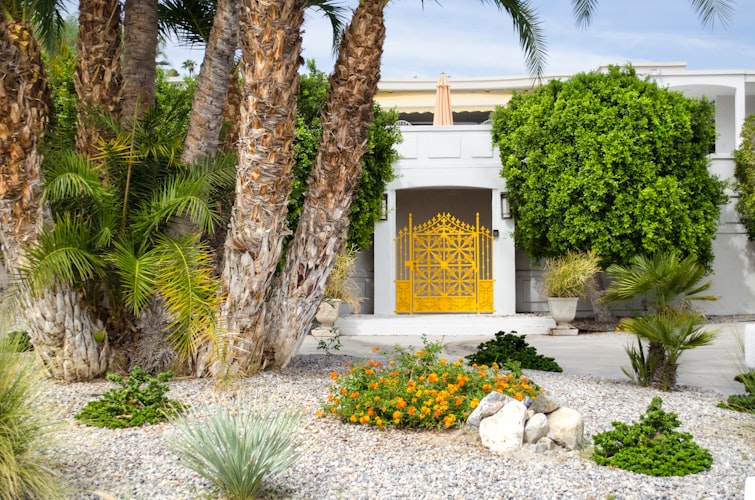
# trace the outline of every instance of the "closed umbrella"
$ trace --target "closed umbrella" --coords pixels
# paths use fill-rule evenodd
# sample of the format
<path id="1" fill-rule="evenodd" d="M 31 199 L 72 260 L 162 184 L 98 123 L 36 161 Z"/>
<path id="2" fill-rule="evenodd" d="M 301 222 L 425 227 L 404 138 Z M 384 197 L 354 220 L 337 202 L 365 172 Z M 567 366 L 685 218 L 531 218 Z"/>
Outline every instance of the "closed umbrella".
<path id="1" fill-rule="evenodd" d="M 441 73 L 437 84 L 435 108 L 433 118 L 433 125 L 438 126 L 453 125 L 453 121 L 451 107 L 449 83 L 445 73 Z"/>

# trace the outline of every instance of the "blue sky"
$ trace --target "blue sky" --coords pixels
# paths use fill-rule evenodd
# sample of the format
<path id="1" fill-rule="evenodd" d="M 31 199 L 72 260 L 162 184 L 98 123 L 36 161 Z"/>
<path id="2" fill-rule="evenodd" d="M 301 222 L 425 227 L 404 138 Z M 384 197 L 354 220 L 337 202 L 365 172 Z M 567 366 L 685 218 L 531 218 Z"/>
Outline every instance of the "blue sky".
<path id="1" fill-rule="evenodd" d="M 735 15 L 727 25 L 703 26 L 687 0 L 604 0 L 600 2 L 592 23 L 588 29 L 577 29 L 569 0 L 533 0 L 533 5 L 538 9 L 547 43 L 548 54 L 545 73 L 571 73 L 590 70 L 607 63 L 646 62 L 687 62 L 690 70 L 721 69 L 755 69 L 755 0 L 738 0 L 735 5 Z M 387 33 L 381 73 L 383 78 L 435 78 L 442 71 L 452 77 L 523 75 L 527 73 L 523 55 L 509 18 L 489 3 L 478 0 L 425 0 L 424 9 L 420 0 L 394 0 L 388 5 L 386 19 Z M 319 69 L 330 73 L 332 66 L 330 27 L 317 10 L 309 10 L 304 27 L 304 58 L 315 58 Z M 173 66 L 181 71 L 181 63 L 189 58 L 201 64 L 202 52 L 169 46 L 165 52 Z M 345 0 L 344 5 L 355 6 L 358 0 Z"/>

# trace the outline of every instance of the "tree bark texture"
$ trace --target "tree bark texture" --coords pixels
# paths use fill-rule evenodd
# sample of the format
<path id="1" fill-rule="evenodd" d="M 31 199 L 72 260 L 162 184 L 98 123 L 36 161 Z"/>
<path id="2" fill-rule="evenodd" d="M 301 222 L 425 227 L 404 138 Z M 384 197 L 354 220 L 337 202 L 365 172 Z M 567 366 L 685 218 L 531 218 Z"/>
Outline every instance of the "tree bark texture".
<path id="1" fill-rule="evenodd" d="M 30 27 L 6 18 L 4 13 L 0 11 L 0 247 L 6 268 L 10 274 L 14 273 L 23 253 L 23 248 L 36 240 L 45 223 L 45 212 L 41 199 L 43 184 L 41 168 L 42 157 L 38 154 L 37 144 L 47 122 L 48 106 L 48 96 L 47 83 L 40 55 L 40 50 Z"/>
<path id="2" fill-rule="evenodd" d="M 121 116 L 126 120 L 132 120 L 143 115 L 147 109 L 154 105 L 156 92 L 156 61 L 158 38 L 158 17 L 157 0 L 126 0 L 124 11 L 123 73 L 124 77 L 122 88 Z"/>
<path id="3" fill-rule="evenodd" d="M 58 285 L 33 297 L 29 297 L 25 309 L 28 331 L 36 352 L 53 378 L 69 382 L 87 380 L 98 377 L 106 373 L 109 351 L 104 325 L 86 305 L 81 294 L 68 285 Z"/>
<path id="4" fill-rule="evenodd" d="M 219 148 L 225 151 L 230 151 L 236 149 L 238 144 L 239 130 L 239 116 L 242 97 L 239 82 L 239 69 L 238 65 L 234 65 L 229 78 L 225 104 L 223 112 L 223 123 L 227 128 L 222 135 L 222 139 Z"/>
<path id="5" fill-rule="evenodd" d="M 260 351 L 264 345 L 264 305 L 281 253 L 285 237 L 289 234 L 286 221 L 288 199 L 291 191 L 297 95 L 305 0 L 249 0 L 242 6 L 240 21 L 242 91 L 235 200 L 226 240 L 222 277 L 226 298 L 221 309 L 221 319 L 229 337 L 234 340 L 232 347 L 235 356 L 234 371 L 242 372 L 248 369 L 254 360 L 260 359 Z"/>
<path id="6" fill-rule="evenodd" d="M 181 159 L 185 163 L 190 164 L 215 155 L 218 148 L 220 132 L 223 122 L 224 110 L 230 77 L 232 73 L 233 59 L 238 42 L 239 6 L 237 0 L 218 0 L 217 8 L 201 68 L 199 73 L 191 111 L 189 126 Z"/>
<path id="7" fill-rule="evenodd" d="M 87 111 L 91 108 L 98 108 L 117 115 L 120 111 L 119 102 L 122 80 L 120 64 L 121 50 L 121 6 L 119 0 L 80 0 L 79 29 L 76 45 L 76 68 L 74 82 L 79 102 L 77 112 L 77 150 L 89 158 L 94 155 L 99 136 L 98 130 L 91 121 Z"/>
<path id="8" fill-rule="evenodd" d="M 330 84 L 326 107 L 322 117 L 323 136 L 312 174 L 308 182 L 308 191 L 295 235 L 287 254 L 286 264 L 271 301 L 265 329 L 268 334 L 264 363 L 284 368 L 295 354 L 310 328 L 323 294 L 325 283 L 339 253 L 343 250 L 348 230 L 350 209 L 361 171 L 361 158 L 367 147 L 367 137 L 373 118 L 372 106 L 380 75 L 380 65 L 385 34 L 384 15 L 385 0 L 361 1 L 342 39 Z"/>

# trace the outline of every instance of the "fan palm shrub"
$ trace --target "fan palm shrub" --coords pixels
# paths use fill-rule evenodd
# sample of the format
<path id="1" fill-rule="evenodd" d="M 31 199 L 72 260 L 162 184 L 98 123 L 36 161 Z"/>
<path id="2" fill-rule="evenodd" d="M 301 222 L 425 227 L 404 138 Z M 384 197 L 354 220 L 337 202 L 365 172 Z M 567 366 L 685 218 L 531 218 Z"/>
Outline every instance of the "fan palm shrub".
<path id="1" fill-rule="evenodd" d="M 653 344 L 661 346 L 662 352 L 660 359 L 653 360 L 652 381 L 653 386 L 664 391 L 672 390 L 676 386 L 677 372 L 680 355 L 686 350 L 711 344 L 715 340 L 716 331 L 706 330 L 705 319 L 699 312 L 688 310 L 680 311 L 666 310 L 645 315 L 635 318 L 626 318 L 622 320 L 622 327 Z"/>
<path id="2" fill-rule="evenodd" d="M 38 391 L 44 374 L 34 357 L 17 352 L 21 349 L 16 339 L 4 337 L 0 339 L 0 500 L 35 498 L 55 499 L 65 497 L 65 487 L 57 473 L 47 462 L 48 458 L 43 453 L 45 444 L 49 443 L 49 433 L 55 429 L 55 422 L 50 412 L 41 404 Z"/>
<path id="3" fill-rule="evenodd" d="M 234 408 L 219 408 L 207 418 L 200 416 L 208 410 L 192 412 L 175 420 L 178 433 L 171 438 L 170 445 L 173 452 L 182 459 L 182 463 L 217 486 L 229 499 L 242 500 L 257 498 L 263 487 L 265 478 L 290 468 L 303 454 L 306 448 L 298 433 L 298 428 L 301 417 L 300 413 L 255 413 L 240 404 Z"/>
<path id="4" fill-rule="evenodd" d="M 68 151 L 49 151 L 46 156 L 44 197 L 52 211 L 54 223 L 28 251 L 26 264 L 19 268 L 21 283 L 36 294 L 62 282 L 73 285 L 82 295 L 86 304 L 98 311 L 105 320 L 107 330 L 99 341 L 126 347 L 133 341 L 136 319 L 154 299 L 163 301 L 168 312 L 167 333 L 171 345 L 183 359 L 190 359 L 202 343 L 211 340 L 218 347 L 219 327 L 215 317 L 220 298 L 214 268 L 214 253 L 201 235 L 211 234 L 221 224 L 221 200 L 233 184 L 234 174 L 232 163 L 220 155 L 215 161 L 188 167 L 178 161 L 182 142 L 181 129 L 173 124 L 178 119 L 169 108 L 153 107 L 138 120 L 123 124 L 105 113 L 98 116 L 101 128 L 107 131 L 97 146 L 97 154 L 90 158 Z M 184 225 L 176 230 L 176 221 Z"/>
<path id="5" fill-rule="evenodd" d="M 606 270 L 611 282 L 603 301 L 612 304 L 641 298 L 646 314 L 633 318 L 622 318 L 620 328 L 637 334 L 638 347 L 628 346 L 626 351 L 630 359 L 634 377 L 624 370 L 632 378 L 641 385 L 651 385 L 666 392 L 676 386 L 676 376 L 679 358 L 683 351 L 712 343 L 716 332 L 705 330 L 705 317 L 694 308 L 696 301 L 710 301 L 718 298 L 704 294 L 712 285 L 711 281 L 701 282 L 710 272 L 691 255 L 681 259 L 676 252 L 661 252 L 652 256 L 636 255 L 629 266 L 613 265 Z M 647 340 L 647 353 L 645 353 L 642 339 Z"/>

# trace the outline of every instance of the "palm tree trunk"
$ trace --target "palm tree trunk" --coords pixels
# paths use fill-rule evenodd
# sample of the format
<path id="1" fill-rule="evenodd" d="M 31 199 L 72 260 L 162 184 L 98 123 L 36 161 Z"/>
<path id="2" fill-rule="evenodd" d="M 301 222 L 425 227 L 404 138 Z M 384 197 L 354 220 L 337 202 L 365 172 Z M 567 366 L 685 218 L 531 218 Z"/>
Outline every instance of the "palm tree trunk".
<path id="1" fill-rule="evenodd" d="M 80 0 L 79 28 L 76 46 L 77 58 L 74 82 L 79 102 L 77 112 L 77 149 L 85 156 L 90 157 L 94 154 L 99 134 L 97 129 L 88 118 L 88 109 L 98 108 L 117 115 L 120 110 L 119 101 L 122 79 L 120 67 L 121 45 L 121 8 L 119 0 Z"/>
<path id="2" fill-rule="evenodd" d="M 82 296 L 69 285 L 59 285 L 26 300 L 24 305 L 28 331 L 36 352 L 53 378 L 69 382 L 87 380 L 100 376 L 106 371 L 109 353 L 109 348 L 103 324 L 90 309 L 85 306 Z"/>
<path id="3" fill-rule="evenodd" d="M 227 130 L 223 133 L 222 142 L 219 147 L 222 150 L 230 151 L 237 148 L 239 133 L 239 116 L 242 97 L 239 84 L 239 67 L 236 63 L 233 67 L 229 78 L 225 104 L 223 112 L 223 121 L 227 126 Z"/>
<path id="4" fill-rule="evenodd" d="M 142 116 L 146 110 L 154 104 L 156 92 L 156 62 L 158 39 L 158 17 L 157 0 L 126 0 L 124 11 L 123 76 L 121 117 L 127 120 Z"/>
<path id="5" fill-rule="evenodd" d="M 367 147 L 367 135 L 373 119 L 372 105 L 379 79 L 380 63 L 385 35 L 384 14 L 385 0 L 361 1 L 342 39 L 328 94 L 326 109 L 323 115 L 323 138 L 308 186 L 308 191 L 295 235 L 288 252 L 286 264 L 269 306 L 265 330 L 268 334 L 264 363 L 271 363 L 273 367 L 285 367 L 295 354 L 302 340 L 308 332 L 323 294 L 325 283 L 339 253 L 343 248 L 347 235 L 351 202 L 361 174 L 361 158 Z"/>
<path id="6" fill-rule="evenodd" d="M 29 27 L 6 18 L 4 12 L 0 9 L 0 76 L 0 143 L 0 247 L 6 269 L 12 274 L 22 261 L 26 247 L 38 240 L 42 227 L 50 222 L 50 216 L 41 199 L 43 181 L 41 167 L 42 158 L 37 152 L 37 144 L 47 119 L 47 84 L 38 46 Z M 27 325 L 32 342 L 55 377 L 74 380 L 96 376 L 104 372 L 107 356 L 107 345 L 92 346 L 93 334 L 100 325 L 93 316 L 84 312 L 77 294 L 62 287 L 54 291 L 33 296 L 22 291 L 21 300 Z"/>
<path id="7" fill-rule="evenodd" d="M 24 247 L 30 243 L 36 241 L 45 221 L 45 211 L 41 199 L 43 180 L 41 169 L 42 159 L 37 150 L 37 144 L 46 124 L 48 115 L 48 88 L 38 45 L 29 26 L 7 18 L 4 12 L 0 12 L 0 246 L 5 266 L 9 273 L 13 273 L 22 257 Z"/>
<path id="8" fill-rule="evenodd" d="M 287 230 L 287 203 L 291 191 L 297 96 L 305 0 L 248 0 L 242 7 L 240 18 L 241 71 L 243 79 L 235 202 L 226 239 L 222 279 L 227 296 L 221 310 L 221 317 L 229 336 L 235 340 L 236 371 L 245 371 L 257 359 L 264 344 L 264 303 L 279 261 Z M 197 370 L 201 372 L 204 368 L 200 362 Z"/>
<path id="9" fill-rule="evenodd" d="M 232 74 L 233 58 L 237 46 L 238 35 L 239 9 L 236 0 L 218 0 L 217 8 L 205 53 L 198 77 L 191 113 L 188 131 L 181 160 L 188 165 L 204 158 L 211 158 L 217 152 L 221 127 L 223 123 L 223 114 L 228 88 L 229 78 Z"/>

